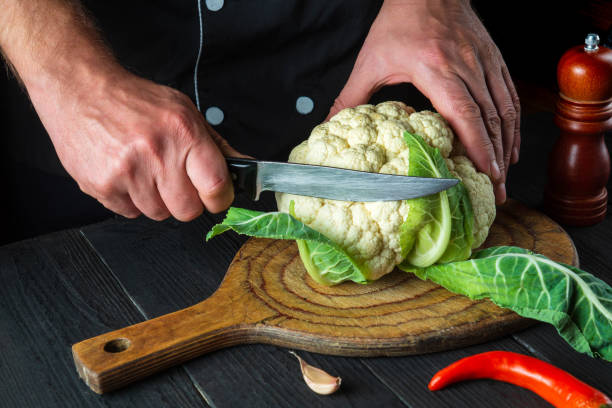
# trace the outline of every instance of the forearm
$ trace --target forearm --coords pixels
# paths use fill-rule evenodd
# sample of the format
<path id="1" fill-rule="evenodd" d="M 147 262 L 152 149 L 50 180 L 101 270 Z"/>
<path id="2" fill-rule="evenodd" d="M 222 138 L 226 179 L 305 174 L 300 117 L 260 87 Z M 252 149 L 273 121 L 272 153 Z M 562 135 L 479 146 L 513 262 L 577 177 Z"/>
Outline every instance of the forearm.
<path id="1" fill-rule="evenodd" d="M 93 24 L 87 17 L 78 1 L 74 0 L 5 0 L 0 15 L 0 47 L 4 55 L 24 84 L 34 102 L 38 94 L 51 91 L 66 91 L 70 83 L 76 86 L 80 82 L 102 77 L 106 73 L 120 70 L 119 66 L 97 32 Z"/>

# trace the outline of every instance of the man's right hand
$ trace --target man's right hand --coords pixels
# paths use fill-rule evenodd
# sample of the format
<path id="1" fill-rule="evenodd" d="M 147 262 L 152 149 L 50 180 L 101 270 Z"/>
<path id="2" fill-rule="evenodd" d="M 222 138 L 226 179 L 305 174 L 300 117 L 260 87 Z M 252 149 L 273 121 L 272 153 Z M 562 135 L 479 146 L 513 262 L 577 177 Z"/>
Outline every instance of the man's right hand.
<path id="1" fill-rule="evenodd" d="M 227 208 L 235 198 L 224 155 L 239 156 L 207 123 L 187 96 L 175 90 L 123 72 L 118 77 L 114 75 L 92 80 L 89 86 L 70 86 L 62 92 L 62 98 L 51 97 L 47 100 L 37 99 L 39 115 L 51 137 L 59 157 L 66 170 L 77 182 L 81 190 L 97 199 L 107 208 L 126 217 L 135 217 L 142 214 L 157 221 L 171 216 L 186 222 L 200 215 L 204 209 L 210 212 L 218 212 Z"/>
<path id="2" fill-rule="evenodd" d="M 0 47 L 24 85 L 37 112 L 52 140 L 61 162 L 83 191 L 97 199 L 110 210 L 128 217 L 135 217 L 142 213 L 153 219 L 160 220 L 171 216 L 186 221 L 195 218 L 205 209 L 210 212 L 218 212 L 227 208 L 233 200 L 233 188 L 224 156 L 240 156 L 205 121 L 188 97 L 177 91 L 133 75 L 121 67 L 106 47 L 77 0 L 6 0 L 0 13 Z"/>

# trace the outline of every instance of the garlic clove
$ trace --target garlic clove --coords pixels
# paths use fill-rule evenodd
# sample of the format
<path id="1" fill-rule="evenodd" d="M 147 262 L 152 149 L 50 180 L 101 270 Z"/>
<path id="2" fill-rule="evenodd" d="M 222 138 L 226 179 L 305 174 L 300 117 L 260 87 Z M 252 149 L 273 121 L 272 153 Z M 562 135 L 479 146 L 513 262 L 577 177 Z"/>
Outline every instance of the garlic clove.
<path id="1" fill-rule="evenodd" d="M 293 351 L 288 351 L 298 359 L 304 380 L 311 390 L 321 395 L 328 395 L 333 393 L 339 389 L 341 382 L 341 378 L 332 376 L 324 371 L 307 363 Z"/>

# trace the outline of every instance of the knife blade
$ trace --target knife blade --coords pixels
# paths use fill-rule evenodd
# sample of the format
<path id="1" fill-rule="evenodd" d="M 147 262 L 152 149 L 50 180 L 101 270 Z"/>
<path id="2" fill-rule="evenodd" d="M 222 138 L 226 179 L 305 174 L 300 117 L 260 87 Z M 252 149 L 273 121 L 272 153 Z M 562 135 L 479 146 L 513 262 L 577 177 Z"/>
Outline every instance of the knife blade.
<path id="1" fill-rule="evenodd" d="M 360 202 L 373 201 L 395 201 L 416 198 L 440 192 L 457 184 L 459 179 L 435 178 L 427 178 L 367 172 L 314 165 L 235 158 L 226 158 L 237 192 L 246 192 L 252 200 L 258 200 L 261 192 L 266 190 L 335 200 Z"/>

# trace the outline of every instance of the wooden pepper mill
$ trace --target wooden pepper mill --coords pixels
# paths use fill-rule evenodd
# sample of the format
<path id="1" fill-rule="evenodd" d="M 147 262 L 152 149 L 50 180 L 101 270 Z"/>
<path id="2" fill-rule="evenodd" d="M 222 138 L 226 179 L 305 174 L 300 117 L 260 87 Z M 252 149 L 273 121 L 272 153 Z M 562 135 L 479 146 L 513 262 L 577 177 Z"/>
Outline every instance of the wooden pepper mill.
<path id="1" fill-rule="evenodd" d="M 606 212 L 608 195 L 606 186 L 610 173 L 610 157 L 604 141 L 604 132 L 612 128 L 612 49 L 599 46 L 599 36 L 595 34 L 587 34 L 584 46 L 577 46 L 570 49 L 560 59 L 557 69 L 557 77 L 560 93 L 556 108 L 555 123 L 561 130 L 560 136 L 549 157 L 548 168 L 548 182 L 544 197 L 544 207 L 548 215 L 565 225 L 580 226 L 592 225 L 604 219 Z"/>

